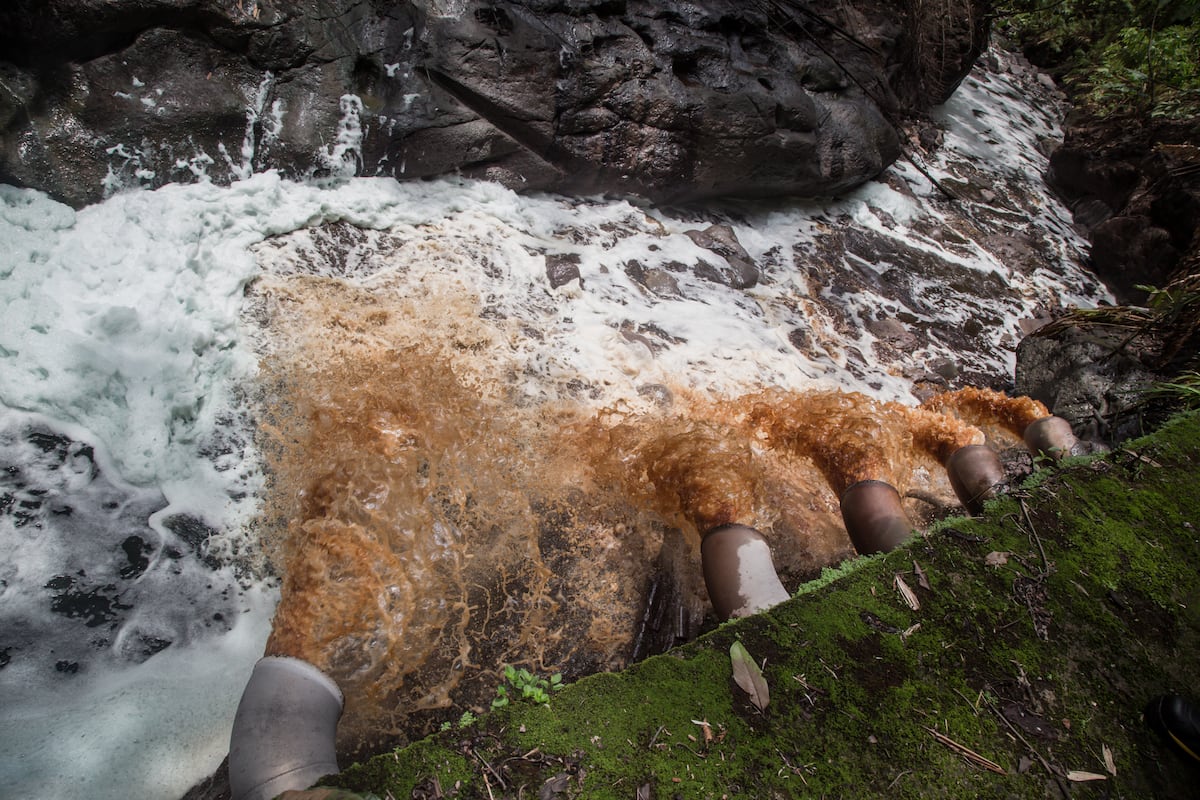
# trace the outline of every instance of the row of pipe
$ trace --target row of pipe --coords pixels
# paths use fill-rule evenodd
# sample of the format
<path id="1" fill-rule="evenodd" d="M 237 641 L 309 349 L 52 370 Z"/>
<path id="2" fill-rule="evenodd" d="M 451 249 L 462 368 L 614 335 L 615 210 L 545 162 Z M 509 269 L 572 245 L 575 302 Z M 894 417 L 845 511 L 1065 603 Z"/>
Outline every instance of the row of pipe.
<path id="1" fill-rule="evenodd" d="M 335 747 L 337 724 L 345 704 L 337 683 L 314 666 L 297 658 L 268 656 L 256 663 L 238 706 L 231 735 L 229 769 L 232 800 L 269 800 L 288 790 L 305 790 L 323 776 L 339 772 Z M 715 613 L 723 621 L 764 611 L 791 598 L 775 570 L 768 541 L 753 527 L 728 523 L 705 532 L 701 544 L 702 573 Z M 889 552 L 902 544 L 913 534 L 897 489 L 882 480 L 861 480 L 848 487 L 840 497 L 841 515 L 852 543 L 859 554 Z M 968 445 L 955 450 L 944 464 L 956 496 L 969 511 L 976 514 L 996 492 L 1005 474 L 996 453 L 984 445 Z M 1032 452 L 1054 458 L 1070 453 L 1076 442 L 1068 422 L 1052 415 L 1029 424 L 1021 436 Z"/>
<path id="2" fill-rule="evenodd" d="M 729 524 L 710 529 L 702 538 L 701 555 L 704 578 L 714 611 L 722 621 L 763 611 L 788 599 L 790 595 L 779 580 L 766 539 L 755 529 L 745 525 Z M 862 555 L 892 551 L 909 539 L 913 531 L 896 488 L 882 480 L 861 480 L 849 486 L 841 495 L 839 505 L 845 528 L 856 551 Z M 967 445 L 953 451 L 943 465 L 956 496 L 969 513 L 978 514 L 986 501 L 995 497 L 1005 477 L 1004 469 L 995 451 L 985 445 Z M 1036 455 L 1058 459 L 1070 454 L 1077 444 L 1069 422 L 1057 416 L 1048 416 L 1029 423 L 1021 434 L 1026 446 Z"/>

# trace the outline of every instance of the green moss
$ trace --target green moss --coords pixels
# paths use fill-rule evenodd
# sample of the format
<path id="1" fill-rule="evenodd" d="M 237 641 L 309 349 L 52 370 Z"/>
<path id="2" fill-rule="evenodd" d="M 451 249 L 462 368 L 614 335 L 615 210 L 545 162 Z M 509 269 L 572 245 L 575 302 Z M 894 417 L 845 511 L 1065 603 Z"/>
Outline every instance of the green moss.
<path id="1" fill-rule="evenodd" d="M 849 562 L 801 588 L 793 599 L 765 614 L 727 624 L 697 641 L 614 674 L 593 675 L 555 694 L 549 707 L 518 705 L 485 716 L 470 728 L 452 731 L 348 769 L 333 784 L 402 800 L 428 790 L 435 775 L 445 797 L 532 797 L 550 782 L 553 797 L 630 798 L 648 784 L 654 797 L 1042 797 L 1061 794 L 1057 784 L 1068 769 L 1104 773 L 1103 748 L 1111 749 L 1118 768 L 1104 788 L 1115 797 L 1189 796 L 1189 776 L 1140 724 L 1140 708 L 1154 693 L 1189 688 L 1195 660 L 1179 657 L 1200 645 L 1200 545 L 1195 534 L 1200 523 L 1200 414 L 1176 420 L 1158 434 L 1100 458 L 1065 462 L 988 508 L 985 518 L 946 520 L 898 552 Z M 736 637 L 760 663 L 772 695 L 762 713 L 733 682 L 728 646 Z M 894 586 L 898 574 L 919 598 L 920 609 L 909 608 Z M 1000 765 L 1003 776 L 966 760 L 963 747 Z"/>

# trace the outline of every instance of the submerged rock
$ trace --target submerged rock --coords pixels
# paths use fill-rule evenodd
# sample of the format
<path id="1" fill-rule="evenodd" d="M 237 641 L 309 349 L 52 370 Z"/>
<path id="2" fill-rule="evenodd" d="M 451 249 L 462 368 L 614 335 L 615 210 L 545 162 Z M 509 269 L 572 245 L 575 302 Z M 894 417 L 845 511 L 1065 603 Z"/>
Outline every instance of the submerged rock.
<path id="1" fill-rule="evenodd" d="M 722 195 L 832 194 L 877 176 L 901 151 L 894 120 L 942 101 L 966 74 L 987 38 L 982 3 L 964 0 L 930 20 L 908 6 L 879 3 L 834 11 L 808 3 L 654 3 L 631 0 L 528 0 L 506 3 L 431 0 L 383 5 L 334 0 L 279 4 L 271 0 L 139 0 L 117 4 L 95 0 L 14 0 L 0 15 L 0 180 L 36 188 L 75 205 L 94 202 L 115 189 L 203 178 L 226 182 L 262 169 L 278 168 L 289 176 L 376 175 L 415 178 L 456 172 L 499 181 L 516 189 L 634 193 L 658 201 L 684 201 Z"/>

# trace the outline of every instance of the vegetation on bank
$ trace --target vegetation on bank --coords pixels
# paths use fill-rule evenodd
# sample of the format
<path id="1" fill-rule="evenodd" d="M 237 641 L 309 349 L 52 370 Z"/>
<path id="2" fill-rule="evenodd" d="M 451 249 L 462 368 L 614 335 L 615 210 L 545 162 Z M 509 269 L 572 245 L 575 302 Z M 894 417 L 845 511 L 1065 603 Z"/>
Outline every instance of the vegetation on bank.
<path id="1" fill-rule="evenodd" d="M 1037 64 L 1050 68 L 1064 81 L 1074 101 L 1098 116 L 1127 115 L 1180 119 L 1200 115 L 1200 0 L 1005 0 L 996 9 L 998 27 L 1018 42 Z"/>
<path id="2" fill-rule="evenodd" d="M 1200 634 L 1200 412 L 1177 418 L 1158 432 L 1100 457 L 1071 460 L 1036 473 L 1021 487 L 990 504 L 983 518 L 947 520 L 895 553 L 851 561 L 768 613 L 730 623 L 686 646 L 612 674 L 593 675 L 552 694 L 547 703 L 514 702 L 401 750 L 383 754 L 327 780 L 328 785 L 385 798 L 439 798 L 898 797 L 1193 797 L 1195 771 L 1142 725 L 1141 709 L 1153 695 L 1192 689 Z M 761 668 L 769 697 L 747 694 L 730 651 L 738 641 Z"/>

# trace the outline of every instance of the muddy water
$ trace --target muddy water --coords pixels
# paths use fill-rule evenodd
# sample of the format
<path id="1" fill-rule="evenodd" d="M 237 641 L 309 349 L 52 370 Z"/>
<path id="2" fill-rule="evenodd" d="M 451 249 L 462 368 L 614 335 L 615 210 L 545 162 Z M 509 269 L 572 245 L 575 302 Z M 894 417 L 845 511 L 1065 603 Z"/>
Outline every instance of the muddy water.
<path id="1" fill-rule="evenodd" d="M 330 673 L 347 693 L 347 712 L 339 733 L 344 751 L 409 738 L 488 705 L 505 663 L 572 676 L 624 666 L 637 653 L 693 635 L 711 620 L 700 571 L 699 538 L 711 526 L 738 521 L 764 532 L 786 588 L 853 554 L 838 508 L 839 494 L 859 479 L 885 480 L 900 489 L 910 520 L 919 525 L 956 503 L 942 464 L 967 443 L 1010 449 L 1030 420 L 1047 414 L 1041 405 L 988 390 L 944 391 L 952 386 L 1004 384 L 1021 335 L 1062 304 L 1087 305 L 1105 293 L 1078 265 L 1079 240 L 1037 177 L 1044 165 L 1040 144 L 1055 137 L 1052 101 L 1014 115 L 1007 105 L 1040 92 L 1031 75 L 1004 67 L 972 77 L 945 110 L 946 143 L 928 166 L 962 197 L 946 204 L 917 172 L 900 164 L 852 197 L 786 208 L 736 205 L 709 213 L 674 212 L 582 199 L 524 197 L 476 184 L 419 184 L 411 204 L 364 227 L 337 221 L 267 240 L 255 248 L 262 274 L 249 291 L 245 323 L 262 365 L 255 410 L 271 476 L 261 528 L 283 588 L 268 652 L 304 657 Z M 760 272 L 757 285 L 738 291 L 711 278 L 722 255 L 697 246 L 694 236 L 716 222 L 734 233 Z"/>
<path id="2" fill-rule="evenodd" d="M 985 440 L 969 420 L 995 417 L 1003 395 L 958 393 L 916 408 L 844 391 L 796 392 L 769 390 L 732 398 L 711 398 L 686 386 L 657 385 L 656 403 L 635 411 L 527 393 L 525 370 L 504 354 L 516 322 L 480 315 L 477 295 L 451 278 L 428 280 L 418 296 L 382 278 L 369 287 L 332 277 L 280 275 L 261 278 L 252 289 L 250 315 L 263 364 L 260 391 L 263 448 L 272 474 L 264 536 L 284 583 L 267 653 L 302 657 L 331 674 L 347 694 L 347 711 L 339 733 L 343 751 L 417 736 L 466 710 L 486 707 L 505 663 L 572 676 L 624 666 L 631 659 L 655 582 L 671 581 L 693 634 L 709 613 L 698 561 L 700 533 L 716 525 L 737 521 L 765 532 L 788 588 L 853 554 L 841 522 L 836 498 L 857 479 L 882 479 L 918 496 L 954 502 L 939 463 L 957 447 Z M 915 522 L 931 510 L 927 502 L 907 501 Z"/>

